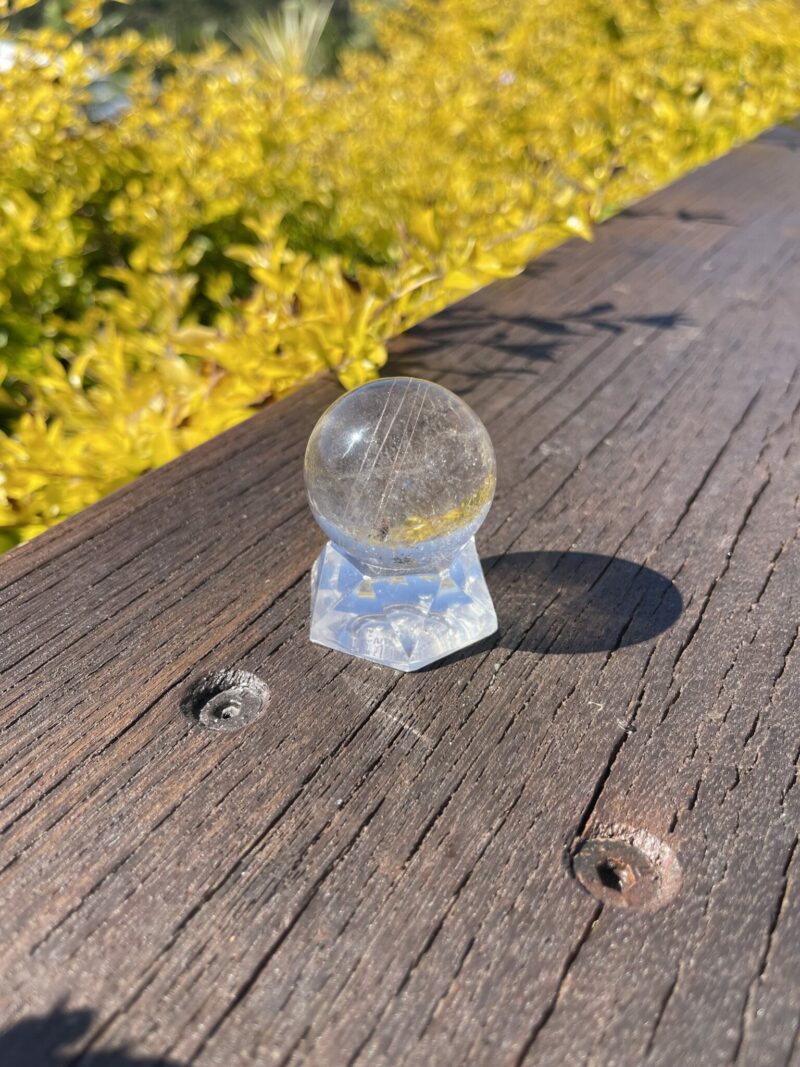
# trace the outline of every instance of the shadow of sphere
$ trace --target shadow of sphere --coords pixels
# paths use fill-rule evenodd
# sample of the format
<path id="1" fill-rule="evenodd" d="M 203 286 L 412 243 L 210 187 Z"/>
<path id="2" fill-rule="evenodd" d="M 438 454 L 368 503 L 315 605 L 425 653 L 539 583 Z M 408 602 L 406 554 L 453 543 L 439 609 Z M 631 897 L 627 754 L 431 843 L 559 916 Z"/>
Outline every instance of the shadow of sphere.
<path id="1" fill-rule="evenodd" d="M 482 562 L 498 615 L 499 629 L 493 645 L 543 654 L 566 654 L 610 651 L 650 640 L 673 625 L 683 611 L 683 600 L 675 584 L 661 573 L 632 561 L 595 553 L 544 551 L 532 551 L 485 558 Z M 524 638 L 519 639 L 520 628 L 526 630 Z"/>

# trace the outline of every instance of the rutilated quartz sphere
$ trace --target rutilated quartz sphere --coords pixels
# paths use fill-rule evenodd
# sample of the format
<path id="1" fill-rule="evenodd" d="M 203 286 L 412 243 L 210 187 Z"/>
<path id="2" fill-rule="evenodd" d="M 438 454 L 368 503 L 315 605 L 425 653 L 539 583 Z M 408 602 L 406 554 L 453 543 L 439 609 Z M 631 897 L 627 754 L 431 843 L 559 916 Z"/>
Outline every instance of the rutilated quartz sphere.
<path id="1" fill-rule="evenodd" d="M 495 489 L 496 467 L 494 452 L 487 430 L 472 409 L 448 389 L 420 379 L 401 377 L 374 380 L 342 396 L 322 415 L 311 434 L 305 455 L 305 479 L 311 510 L 322 529 L 339 549 L 364 568 L 379 573 L 412 573 L 442 569 L 476 532 L 489 510 Z"/>

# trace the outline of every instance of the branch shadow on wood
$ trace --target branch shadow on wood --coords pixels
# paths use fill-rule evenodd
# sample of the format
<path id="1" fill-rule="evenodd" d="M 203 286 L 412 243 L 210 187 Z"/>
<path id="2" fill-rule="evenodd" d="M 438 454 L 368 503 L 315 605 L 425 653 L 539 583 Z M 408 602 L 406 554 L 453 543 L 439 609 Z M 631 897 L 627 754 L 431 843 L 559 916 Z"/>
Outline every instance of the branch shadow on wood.
<path id="1" fill-rule="evenodd" d="M 530 551 L 486 558 L 482 562 L 498 615 L 498 633 L 450 658 L 449 662 L 497 647 L 548 655 L 608 652 L 650 640 L 673 625 L 683 611 L 682 596 L 672 580 L 641 563 L 601 554 L 566 551 Z"/>
<path id="2" fill-rule="evenodd" d="M 182 1067 L 177 1061 L 159 1056 L 139 1056 L 124 1047 L 104 1050 L 89 1051 L 80 1056 L 73 1046 L 88 1033 L 94 1015 L 89 1009 L 69 1010 L 57 1005 L 48 1015 L 23 1018 L 0 1034 L 0 1066 L 5 1067 L 67 1067 L 78 1059 L 82 1067 Z"/>
<path id="3" fill-rule="evenodd" d="M 557 317 L 529 314 L 498 315 L 466 304 L 453 305 L 428 322 L 420 324 L 393 342 L 386 372 L 390 374 L 429 377 L 432 372 L 456 375 L 463 381 L 451 386 L 461 395 L 469 394 L 480 379 L 488 377 L 510 380 L 536 374 L 540 364 L 553 362 L 560 348 L 591 334 L 619 336 L 629 328 L 639 326 L 651 330 L 671 330 L 692 322 L 681 310 L 636 314 L 621 314 L 612 301 L 602 301 Z M 456 363 L 442 361 L 442 353 L 460 345 L 464 347 L 463 357 Z"/>
<path id="4" fill-rule="evenodd" d="M 672 218 L 681 222 L 700 222 L 727 225 L 732 225 L 725 213 L 713 212 L 699 212 L 688 209 L 680 209 L 674 213 L 655 210 L 651 208 L 642 208 L 632 207 L 622 210 L 618 215 L 623 218 L 634 219 Z"/>

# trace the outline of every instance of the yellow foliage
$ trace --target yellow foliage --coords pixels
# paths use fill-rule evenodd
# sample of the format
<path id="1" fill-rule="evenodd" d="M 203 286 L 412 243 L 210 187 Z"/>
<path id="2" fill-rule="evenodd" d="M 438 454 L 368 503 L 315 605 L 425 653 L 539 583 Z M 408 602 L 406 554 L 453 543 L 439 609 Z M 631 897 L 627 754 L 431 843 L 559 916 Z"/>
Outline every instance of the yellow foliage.
<path id="1" fill-rule="evenodd" d="M 514 275 L 535 255 L 574 234 L 589 239 L 595 222 L 800 109 L 800 20 L 793 0 L 405 0 L 373 8 L 375 49 L 344 54 L 337 77 L 315 81 L 300 71 L 282 74 L 257 51 L 235 52 L 214 44 L 190 56 L 132 34 L 102 39 L 43 30 L 0 40 L 13 54 L 0 73 L 0 461 L 0 539 L 7 545 L 35 533 L 248 416 L 253 410 L 328 368 L 349 388 L 378 373 L 389 337 L 494 278 Z M 126 99 L 113 120 L 91 119 L 96 85 L 115 77 Z M 95 21 L 99 3 L 78 0 L 66 21 L 78 32 Z M 2 0 L 2 13 L 25 5 Z"/>

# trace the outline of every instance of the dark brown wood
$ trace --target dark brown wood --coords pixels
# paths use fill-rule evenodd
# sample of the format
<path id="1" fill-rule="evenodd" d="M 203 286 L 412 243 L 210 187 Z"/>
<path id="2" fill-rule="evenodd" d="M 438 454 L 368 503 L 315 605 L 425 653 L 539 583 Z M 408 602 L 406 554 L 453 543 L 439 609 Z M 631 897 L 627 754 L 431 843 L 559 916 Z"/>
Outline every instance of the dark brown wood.
<path id="1" fill-rule="evenodd" d="M 796 774 L 800 737 L 798 474 L 800 470 L 800 132 L 782 129 L 699 171 L 602 227 L 592 245 L 573 242 L 416 329 L 393 346 L 393 371 L 432 377 L 465 396 L 487 423 L 499 454 L 500 489 L 479 541 L 501 624 L 498 636 L 432 670 L 405 676 L 308 644 L 308 570 L 323 541 L 306 508 L 300 468 L 306 436 L 337 386 L 323 380 L 1 559 L 0 942 L 3 946 L 0 1063 L 13 1064 L 381 1065 L 800 1064 L 800 911 Z M 187 694 L 202 675 L 251 670 L 271 691 L 240 731 L 205 730 L 185 714 Z"/>

